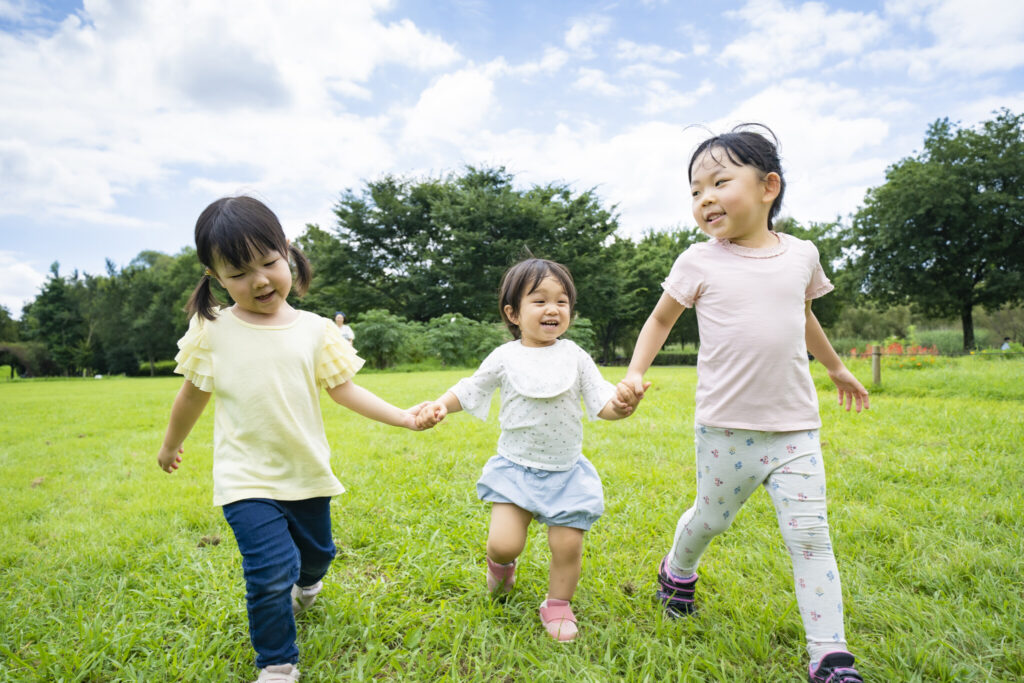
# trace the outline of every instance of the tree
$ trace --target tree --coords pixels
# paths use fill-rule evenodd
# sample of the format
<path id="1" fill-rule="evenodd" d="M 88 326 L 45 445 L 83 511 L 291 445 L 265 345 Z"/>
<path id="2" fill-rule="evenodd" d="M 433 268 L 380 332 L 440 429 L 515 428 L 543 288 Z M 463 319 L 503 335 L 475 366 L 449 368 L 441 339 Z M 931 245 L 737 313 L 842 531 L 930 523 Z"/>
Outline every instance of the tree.
<path id="1" fill-rule="evenodd" d="M 594 320 L 603 312 L 614 277 L 602 247 L 618 225 L 610 212 L 602 208 L 593 192 L 573 193 L 567 186 L 552 184 L 519 191 L 513 185 L 513 177 L 502 168 L 493 169 L 468 167 L 463 175 L 417 181 L 390 176 L 368 183 L 363 192 L 345 191 L 335 210 L 338 220 L 334 245 L 320 228 L 311 225 L 298 241 L 313 263 L 317 288 L 325 287 L 335 299 L 333 306 L 342 307 L 357 321 L 360 312 L 379 307 L 411 320 L 424 321 L 457 312 L 476 321 L 498 321 L 497 292 L 503 271 L 528 253 L 566 263 L 573 273 L 579 290 L 581 312 Z M 326 313 L 331 304 L 315 292 L 301 304 Z"/>
<path id="2" fill-rule="evenodd" d="M 12 317 L 9 309 L 4 306 L 0 306 L 0 341 L 4 341 L 15 342 L 19 340 L 18 323 Z"/>
<path id="3" fill-rule="evenodd" d="M 973 306 L 980 305 L 991 308 L 1024 300 L 1024 117 L 1004 110 L 977 130 L 957 128 L 947 119 L 938 120 L 929 127 L 923 151 L 888 168 L 884 185 L 869 190 L 853 221 L 855 263 L 865 294 L 884 304 L 913 303 L 927 315 L 961 317 L 964 349 L 974 348 Z"/>
<path id="4" fill-rule="evenodd" d="M 87 334 L 86 325 L 80 310 L 80 297 L 76 295 L 76 287 L 79 282 L 77 271 L 70 277 L 60 276 L 59 263 L 55 262 L 51 266 L 49 276 L 35 299 L 25 306 L 23 313 L 27 340 L 39 342 L 45 346 L 57 370 L 66 376 L 81 366 L 83 344 L 87 344 Z"/>

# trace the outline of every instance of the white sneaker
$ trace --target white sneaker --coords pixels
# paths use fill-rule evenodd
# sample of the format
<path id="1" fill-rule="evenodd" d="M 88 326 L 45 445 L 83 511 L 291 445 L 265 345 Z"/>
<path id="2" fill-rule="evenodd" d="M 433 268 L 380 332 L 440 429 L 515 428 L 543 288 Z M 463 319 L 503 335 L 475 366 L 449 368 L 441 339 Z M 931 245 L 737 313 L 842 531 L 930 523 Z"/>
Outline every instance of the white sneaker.
<path id="1" fill-rule="evenodd" d="M 293 614 L 297 615 L 312 605 L 315 601 L 316 597 L 323 587 L 322 581 L 318 581 L 316 584 L 306 587 L 301 587 L 297 585 L 293 585 L 291 593 L 292 601 Z"/>
<path id="2" fill-rule="evenodd" d="M 254 683 L 292 683 L 298 681 L 300 676 L 298 667 L 290 663 L 288 664 L 272 665 L 261 669 L 258 678 Z"/>

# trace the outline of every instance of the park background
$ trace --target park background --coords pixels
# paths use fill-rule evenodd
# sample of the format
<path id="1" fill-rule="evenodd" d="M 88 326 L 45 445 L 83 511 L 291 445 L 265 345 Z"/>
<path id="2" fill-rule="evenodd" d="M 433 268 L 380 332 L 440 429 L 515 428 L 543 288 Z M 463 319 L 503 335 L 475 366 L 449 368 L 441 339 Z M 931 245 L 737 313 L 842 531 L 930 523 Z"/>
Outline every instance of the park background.
<path id="1" fill-rule="evenodd" d="M 790 193 L 778 229 L 815 241 L 835 289 L 813 309 L 851 369 L 873 391 L 871 412 L 842 414 L 820 365 L 811 364 L 821 402 L 833 534 L 844 582 L 849 640 L 869 681 L 1009 681 L 1023 678 L 1024 434 L 1022 143 L 1024 12 L 1018 2 L 921 0 L 869 4 L 753 1 L 683 11 L 671 3 L 515 3 L 311 3 L 286 18 L 256 4 L 199 5 L 0 2 L 0 157 L 5 174 L 0 211 L 0 499 L 0 681 L 250 680 L 252 673 L 237 552 L 219 510 L 210 506 L 211 410 L 188 441 L 184 468 L 168 478 L 153 463 L 179 379 L 170 377 L 185 301 L 202 271 L 188 242 L 194 216 L 214 197 L 244 191 L 266 200 L 314 263 L 315 283 L 294 305 L 326 315 L 346 311 L 368 364 L 359 382 L 400 406 L 437 396 L 505 337 L 494 302 L 499 274 L 525 250 L 569 264 L 580 288 L 579 315 L 570 333 L 615 381 L 675 256 L 702 236 L 688 218 L 684 164 L 694 140 L 743 121 L 764 121 L 780 134 Z M 339 554 L 322 601 L 299 623 L 305 680 L 795 680 L 805 657 L 788 566 L 766 497 L 756 495 L 702 565 L 702 612 L 683 624 L 664 621 L 653 598 L 655 567 L 693 490 L 691 435 L 697 329 L 688 311 L 649 375 L 655 387 L 635 417 L 617 424 L 585 424 L 585 450 L 604 477 L 609 511 L 588 539 L 577 609 L 588 632 L 567 649 L 544 639 L 535 620 L 546 560 L 543 538 L 531 536 L 515 597 L 493 605 L 481 591 L 486 514 L 471 486 L 497 439 L 497 426 L 456 415 L 428 434 L 401 433 L 324 404 L 335 469 L 350 491 L 333 503 Z M 882 384 L 870 385 L 873 348 L 882 349 Z"/>

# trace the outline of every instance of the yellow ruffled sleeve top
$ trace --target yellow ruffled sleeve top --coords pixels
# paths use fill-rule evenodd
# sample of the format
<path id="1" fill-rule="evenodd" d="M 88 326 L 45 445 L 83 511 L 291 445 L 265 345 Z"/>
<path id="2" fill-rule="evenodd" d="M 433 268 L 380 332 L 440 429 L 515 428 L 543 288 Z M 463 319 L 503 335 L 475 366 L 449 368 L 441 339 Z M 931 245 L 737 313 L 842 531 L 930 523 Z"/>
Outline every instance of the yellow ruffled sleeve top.
<path id="1" fill-rule="evenodd" d="M 185 335 L 179 340 L 176 371 L 201 390 L 215 393 L 213 499 L 215 506 L 250 498 L 296 500 L 341 494 L 345 490 L 330 468 L 330 450 L 324 430 L 320 408 L 320 389 L 328 389 L 350 380 L 364 364 L 332 321 L 302 310 L 294 322 L 279 326 L 252 325 L 237 318 L 229 309 L 221 309 L 213 321 L 194 316 Z"/>

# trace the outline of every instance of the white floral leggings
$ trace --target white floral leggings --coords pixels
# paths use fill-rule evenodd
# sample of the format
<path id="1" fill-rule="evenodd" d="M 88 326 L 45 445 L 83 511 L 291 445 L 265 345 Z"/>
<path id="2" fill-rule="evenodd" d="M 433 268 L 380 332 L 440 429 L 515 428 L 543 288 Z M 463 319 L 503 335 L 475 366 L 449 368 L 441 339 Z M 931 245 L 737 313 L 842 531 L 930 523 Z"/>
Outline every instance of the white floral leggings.
<path id="1" fill-rule="evenodd" d="M 846 650 L 840 580 L 830 539 L 826 513 L 825 476 L 818 430 L 791 432 L 766 432 L 712 427 L 697 424 L 696 429 L 697 496 L 693 506 L 679 518 L 669 568 L 682 577 L 695 572 L 701 557 L 713 538 L 727 529 L 748 497 L 762 484 L 771 496 L 784 542 L 791 556 L 797 601 L 805 629 L 808 651 L 813 662 L 829 651 Z"/>

